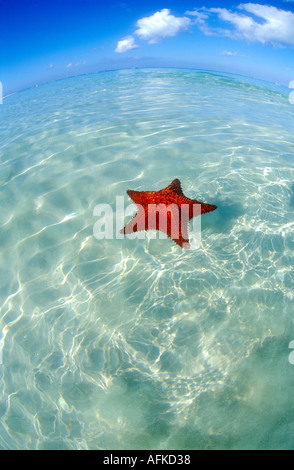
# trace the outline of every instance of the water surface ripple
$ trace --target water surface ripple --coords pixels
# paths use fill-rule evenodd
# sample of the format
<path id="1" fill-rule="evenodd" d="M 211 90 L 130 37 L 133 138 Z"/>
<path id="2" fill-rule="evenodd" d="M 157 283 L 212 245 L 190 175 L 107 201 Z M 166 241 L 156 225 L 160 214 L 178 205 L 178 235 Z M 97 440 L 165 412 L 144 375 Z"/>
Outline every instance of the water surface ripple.
<path id="1" fill-rule="evenodd" d="M 294 107 L 290 105 L 284 89 L 241 77 L 185 70 L 154 69 L 107 72 L 63 80 L 9 96 L 1 107 L 0 142 L 0 344 L 3 363 L 0 367 L 0 447 L 8 449 L 293 449 L 294 415 L 293 399 L 294 369 L 288 360 L 290 341 L 294 339 L 293 317 L 294 255 Z M 96 240 L 93 236 L 93 209 L 97 204 L 108 203 L 115 209 L 115 198 L 126 194 L 126 189 L 157 190 L 169 184 L 175 178 L 180 178 L 186 196 L 218 205 L 218 210 L 202 218 L 202 241 L 200 250 L 183 251 L 170 240 Z"/>

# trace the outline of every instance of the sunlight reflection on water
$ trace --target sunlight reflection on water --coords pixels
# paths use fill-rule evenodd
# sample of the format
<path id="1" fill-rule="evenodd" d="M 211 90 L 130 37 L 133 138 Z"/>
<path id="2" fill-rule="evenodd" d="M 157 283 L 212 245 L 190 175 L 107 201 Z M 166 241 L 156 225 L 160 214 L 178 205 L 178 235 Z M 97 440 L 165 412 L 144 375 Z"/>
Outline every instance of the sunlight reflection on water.
<path id="1" fill-rule="evenodd" d="M 289 343 L 294 339 L 293 320 L 293 248 L 294 112 L 286 93 L 246 79 L 205 72 L 155 69 L 105 73 L 73 78 L 38 87 L 7 98 L 2 109 L 6 129 L 0 129 L 1 264 L 0 269 L 1 323 L 0 444 L 3 448 L 137 449 L 250 448 L 292 448 L 290 436 L 294 371 L 289 362 Z M 99 202 L 114 206 L 115 196 L 124 196 L 127 189 L 157 191 L 178 177 L 187 196 L 219 205 L 218 210 L 202 218 L 202 242 L 199 250 L 184 252 L 170 240 L 152 239 L 149 235 L 143 240 L 96 240 L 93 236 L 93 209 Z"/>

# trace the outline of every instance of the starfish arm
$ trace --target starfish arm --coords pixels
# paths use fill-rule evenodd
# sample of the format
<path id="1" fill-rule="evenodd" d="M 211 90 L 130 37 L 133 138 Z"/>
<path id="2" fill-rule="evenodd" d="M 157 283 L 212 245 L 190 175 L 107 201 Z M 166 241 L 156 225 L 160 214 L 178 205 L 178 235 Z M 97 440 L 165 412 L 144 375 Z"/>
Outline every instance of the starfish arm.
<path id="1" fill-rule="evenodd" d="M 201 214 L 205 214 L 209 212 L 211 212 L 217 209 L 217 207 L 218 206 L 204 203 L 201 203 Z"/>
<path id="2" fill-rule="evenodd" d="M 129 234 L 135 232 L 139 232 L 147 229 L 146 220 L 146 212 L 144 207 L 139 204 L 137 204 L 137 209 L 138 209 L 135 215 L 126 225 L 120 232 L 125 234 Z"/>
<path id="3" fill-rule="evenodd" d="M 124 228 L 120 230 L 120 233 L 125 234 L 130 234 L 136 232 L 137 232 L 137 226 L 136 222 L 134 225 L 133 220 L 133 219 L 129 222 L 128 222 Z"/>
<path id="4" fill-rule="evenodd" d="M 182 248 L 184 249 L 188 249 L 190 248 L 190 244 L 188 239 L 181 238 L 179 239 L 173 239 L 174 242 Z"/>
<path id="5" fill-rule="evenodd" d="M 181 183 L 180 183 L 179 179 L 174 179 L 171 184 L 162 190 L 162 192 L 169 191 L 174 192 L 172 193 L 176 194 L 180 196 L 183 196 L 184 195 L 181 187 Z"/>

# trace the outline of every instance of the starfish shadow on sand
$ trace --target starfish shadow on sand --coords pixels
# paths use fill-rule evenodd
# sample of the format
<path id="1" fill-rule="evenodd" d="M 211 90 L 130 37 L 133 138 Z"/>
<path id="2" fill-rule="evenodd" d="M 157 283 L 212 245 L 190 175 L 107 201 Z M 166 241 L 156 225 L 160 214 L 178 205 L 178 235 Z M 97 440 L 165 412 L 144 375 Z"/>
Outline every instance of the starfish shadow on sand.
<path id="1" fill-rule="evenodd" d="M 237 219 L 245 213 L 245 209 L 242 205 L 238 203 L 232 202 L 232 200 L 220 200 L 216 197 L 216 202 L 218 209 L 214 214 L 213 218 L 209 218 L 203 217 L 201 221 L 201 227 L 203 232 L 208 229 L 217 233 L 230 233 L 236 223 Z"/>

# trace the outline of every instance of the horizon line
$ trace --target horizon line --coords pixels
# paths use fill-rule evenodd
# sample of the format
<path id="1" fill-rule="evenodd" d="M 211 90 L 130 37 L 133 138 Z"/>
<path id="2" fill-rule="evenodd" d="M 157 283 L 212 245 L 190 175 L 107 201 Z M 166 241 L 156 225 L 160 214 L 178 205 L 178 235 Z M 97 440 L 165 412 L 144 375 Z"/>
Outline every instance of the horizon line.
<path id="1" fill-rule="evenodd" d="M 31 90 L 37 87 L 47 85 L 64 80 L 80 77 L 84 76 L 110 72 L 115 72 L 127 70 L 150 70 L 161 69 L 184 70 L 192 70 L 200 72 L 214 73 L 222 75 L 227 75 L 241 77 L 247 79 L 254 80 L 266 83 L 283 88 L 288 89 L 287 85 L 282 84 L 248 75 L 243 75 L 239 73 L 223 71 L 215 69 L 211 69 L 192 67 L 187 67 L 167 66 L 161 65 L 163 66 L 150 66 L 146 67 L 142 66 L 134 66 L 118 68 L 102 69 L 97 71 L 82 73 L 77 74 L 59 78 L 34 84 L 34 85 L 17 90 L 12 92 L 7 95 L 3 96 L 2 99 L 5 99 L 16 94 Z"/>

